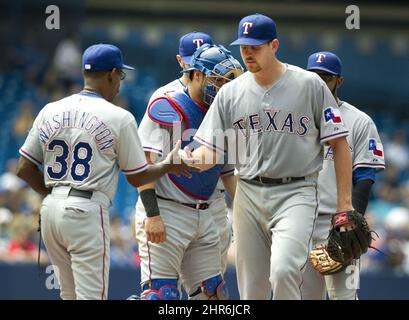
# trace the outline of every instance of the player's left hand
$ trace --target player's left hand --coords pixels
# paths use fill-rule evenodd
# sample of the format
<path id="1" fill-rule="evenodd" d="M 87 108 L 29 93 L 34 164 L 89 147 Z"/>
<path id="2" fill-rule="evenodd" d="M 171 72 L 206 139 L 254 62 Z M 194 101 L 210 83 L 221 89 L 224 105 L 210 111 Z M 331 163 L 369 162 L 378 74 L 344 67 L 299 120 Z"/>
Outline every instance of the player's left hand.
<path id="1" fill-rule="evenodd" d="M 144 222 L 144 227 L 146 234 L 148 242 L 149 241 L 153 243 L 161 243 L 165 241 L 166 239 L 166 230 L 165 225 L 160 215 L 152 217 L 147 217 Z"/>
<path id="2" fill-rule="evenodd" d="M 353 230 L 355 227 L 354 223 L 352 221 L 344 220 L 336 223 L 337 227 L 338 227 L 340 232 L 344 232 Z M 354 209 L 349 209 L 347 210 L 337 210 L 337 214 L 334 217 L 334 221 L 340 219 L 340 217 L 342 217 L 343 212 L 347 212 Z"/>
<path id="3" fill-rule="evenodd" d="M 178 155 L 184 163 L 188 164 L 190 167 L 194 167 L 194 162 L 193 155 L 189 148 L 189 147 L 186 146 L 184 149 L 180 149 L 178 152 Z"/>
<path id="4" fill-rule="evenodd" d="M 328 239 L 327 252 L 332 259 L 345 265 L 350 263 L 354 259 L 359 259 L 362 254 L 366 253 L 371 244 L 372 238 L 368 223 L 362 215 L 354 210 L 347 210 L 349 211 L 339 212 L 334 215 L 332 219 L 332 227 Z"/>

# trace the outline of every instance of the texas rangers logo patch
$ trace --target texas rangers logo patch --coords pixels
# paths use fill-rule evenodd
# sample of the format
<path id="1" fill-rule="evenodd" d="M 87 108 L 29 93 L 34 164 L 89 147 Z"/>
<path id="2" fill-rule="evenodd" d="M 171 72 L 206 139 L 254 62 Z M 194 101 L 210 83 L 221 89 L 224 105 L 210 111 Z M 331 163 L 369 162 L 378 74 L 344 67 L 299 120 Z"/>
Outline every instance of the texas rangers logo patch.
<path id="1" fill-rule="evenodd" d="M 379 157 L 383 157 L 383 152 L 381 143 L 377 143 L 376 139 L 372 138 L 369 141 L 369 146 L 368 150 L 374 155 Z"/>
<path id="2" fill-rule="evenodd" d="M 339 110 L 336 109 L 331 107 L 329 107 L 324 110 L 324 115 L 325 123 L 331 122 L 334 123 L 342 123 L 342 119 Z"/>

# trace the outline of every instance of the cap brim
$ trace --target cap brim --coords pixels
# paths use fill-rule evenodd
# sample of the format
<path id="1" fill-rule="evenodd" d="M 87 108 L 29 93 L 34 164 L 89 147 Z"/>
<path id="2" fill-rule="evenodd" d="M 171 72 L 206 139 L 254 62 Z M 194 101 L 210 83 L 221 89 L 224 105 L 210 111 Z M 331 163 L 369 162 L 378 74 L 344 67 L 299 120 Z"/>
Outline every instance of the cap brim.
<path id="1" fill-rule="evenodd" d="M 191 65 L 190 64 L 191 61 L 192 55 L 190 56 L 186 56 L 182 57 L 183 63 Z"/>
<path id="2" fill-rule="evenodd" d="M 134 70 L 134 67 L 128 66 L 130 65 L 123 64 L 122 67 L 122 69 L 130 70 Z"/>
<path id="3" fill-rule="evenodd" d="M 238 39 L 231 43 L 230 46 L 246 45 L 251 46 L 257 46 L 262 45 L 266 43 L 271 40 L 265 40 L 250 38 L 238 38 Z"/>
<path id="4" fill-rule="evenodd" d="M 307 68 L 308 72 L 309 71 L 319 70 L 324 71 L 333 75 L 335 75 L 339 76 L 340 74 L 334 72 L 329 69 L 328 69 L 324 67 L 314 67 L 310 68 Z"/>

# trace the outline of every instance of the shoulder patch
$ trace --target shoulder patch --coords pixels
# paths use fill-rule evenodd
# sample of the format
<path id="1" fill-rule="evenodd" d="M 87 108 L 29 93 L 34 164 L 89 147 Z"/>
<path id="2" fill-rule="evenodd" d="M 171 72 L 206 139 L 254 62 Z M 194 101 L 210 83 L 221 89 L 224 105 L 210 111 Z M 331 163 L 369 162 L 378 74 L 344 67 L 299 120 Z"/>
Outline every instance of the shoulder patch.
<path id="1" fill-rule="evenodd" d="M 375 138 L 370 138 L 369 140 L 369 144 L 368 151 L 375 156 L 379 157 L 383 157 L 383 148 L 381 142 L 376 140 Z"/>
<path id="2" fill-rule="evenodd" d="M 335 124 L 339 124 L 338 123 L 342 124 L 342 120 L 340 112 L 338 108 L 326 107 L 328 108 L 324 109 L 324 115 L 325 123 L 331 122 Z"/>
<path id="3" fill-rule="evenodd" d="M 172 104 L 166 97 L 159 97 L 154 100 L 148 107 L 148 114 L 151 120 L 162 125 L 167 126 L 173 126 L 182 122 L 183 117 L 179 110 L 175 107 Z"/>

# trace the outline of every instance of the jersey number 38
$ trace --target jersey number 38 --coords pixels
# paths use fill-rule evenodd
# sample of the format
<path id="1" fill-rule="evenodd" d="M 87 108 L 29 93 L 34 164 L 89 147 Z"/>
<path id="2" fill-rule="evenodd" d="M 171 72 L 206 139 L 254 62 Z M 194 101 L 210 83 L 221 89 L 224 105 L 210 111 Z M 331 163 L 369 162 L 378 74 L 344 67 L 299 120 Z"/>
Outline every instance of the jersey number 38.
<path id="1" fill-rule="evenodd" d="M 90 165 L 93 155 L 93 150 L 89 143 L 85 142 L 77 142 L 70 151 L 70 147 L 65 140 L 59 139 L 53 139 L 47 146 L 47 151 L 56 153 L 55 154 L 54 164 L 47 166 L 46 171 L 51 180 L 60 180 L 64 178 L 69 171 L 73 180 L 77 182 L 81 182 L 85 180 L 89 177 L 91 169 Z"/>

